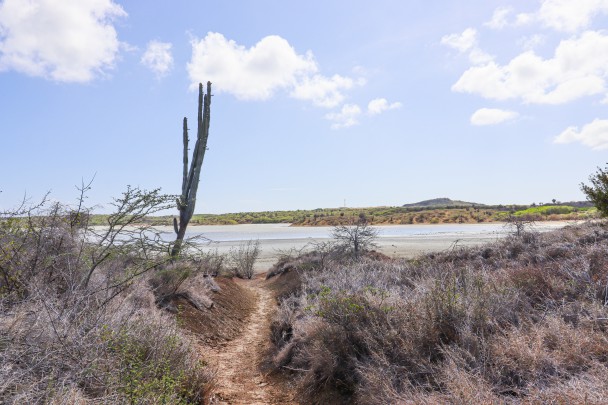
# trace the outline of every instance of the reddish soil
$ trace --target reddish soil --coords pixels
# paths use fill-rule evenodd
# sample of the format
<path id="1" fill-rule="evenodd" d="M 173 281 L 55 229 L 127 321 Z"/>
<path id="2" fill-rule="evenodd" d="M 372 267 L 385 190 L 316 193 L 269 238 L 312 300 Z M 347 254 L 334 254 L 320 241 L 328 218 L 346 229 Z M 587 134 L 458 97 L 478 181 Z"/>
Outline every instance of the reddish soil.
<path id="1" fill-rule="evenodd" d="M 262 274 L 252 280 L 228 279 L 215 279 L 222 289 L 211 296 L 214 302 L 212 309 L 197 310 L 186 302 L 181 303 L 179 317 L 183 327 L 193 333 L 201 341 L 201 355 L 208 364 L 216 369 L 216 387 L 210 398 L 210 403 L 214 405 L 225 404 L 298 404 L 293 398 L 293 391 L 284 383 L 262 371 L 265 354 L 269 351 L 270 321 L 276 306 L 275 292 L 270 289 Z"/>
<path id="2" fill-rule="evenodd" d="M 278 300 L 284 299 L 300 290 L 302 283 L 299 271 L 293 267 L 289 267 L 277 274 L 275 274 L 268 278 L 266 282 L 268 286 Z"/>
<path id="3" fill-rule="evenodd" d="M 217 346 L 233 339 L 241 333 L 251 314 L 257 306 L 255 293 L 251 289 L 243 287 L 232 279 L 219 277 L 214 280 L 220 287 L 219 291 L 211 293 L 210 297 L 213 302 L 213 307 L 202 311 L 195 308 L 186 301 L 181 299 L 176 302 L 179 309 L 178 320 L 183 328 L 191 332 L 204 346 Z"/>

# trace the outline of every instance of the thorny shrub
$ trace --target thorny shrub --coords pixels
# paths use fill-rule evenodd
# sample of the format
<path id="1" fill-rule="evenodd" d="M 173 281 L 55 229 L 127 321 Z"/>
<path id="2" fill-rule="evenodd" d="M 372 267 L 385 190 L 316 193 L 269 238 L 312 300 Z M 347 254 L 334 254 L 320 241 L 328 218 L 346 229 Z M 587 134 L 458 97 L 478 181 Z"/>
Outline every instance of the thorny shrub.
<path id="1" fill-rule="evenodd" d="M 168 274 L 172 268 L 168 258 L 169 248 L 150 227 L 137 225 L 139 219 L 164 207 L 168 199 L 155 191 L 149 192 L 131 188 L 113 203 L 117 211 L 109 216 L 107 227 L 88 227 L 89 212 L 82 207 L 82 197 L 76 210 L 57 204 L 18 209 L 0 214 L 0 402 L 5 403 L 185 403 L 203 403 L 214 382 L 214 374 L 201 360 L 190 339 L 180 331 L 173 316 L 158 308 L 155 293 L 151 286 L 161 273 Z M 197 281 L 199 272 L 185 276 L 178 275 L 179 282 L 165 287 L 161 281 L 156 287 L 180 291 L 189 283 L 198 285 L 198 301 L 205 301 L 205 291 L 213 287 L 205 281 Z"/>
<path id="2" fill-rule="evenodd" d="M 232 269 L 234 276 L 250 279 L 253 277 L 255 270 L 255 265 L 260 253 L 260 244 L 259 240 L 250 240 L 230 249 L 228 256 L 228 261 Z"/>
<path id="3" fill-rule="evenodd" d="M 605 377 L 608 373 L 608 310 L 606 306 L 608 283 L 608 230 L 605 224 L 596 222 L 526 237 L 509 237 L 493 244 L 472 248 L 460 248 L 419 257 L 413 260 L 366 260 L 348 263 L 336 263 L 299 274 L 303 284 L 289 297 L 282 299 L 273 323 L 272 336 L 274 347 L 271 360 L 277 369 L 291 374 L 305 399 L 315 404 L 325 401 L 366 404 L 383 403 L 423 403 L 453 401 L 468 403 L 516 402 L 523 403 L 559 403 L 568 399 L 587 398 L 595 404 L 608 400 Z"/>

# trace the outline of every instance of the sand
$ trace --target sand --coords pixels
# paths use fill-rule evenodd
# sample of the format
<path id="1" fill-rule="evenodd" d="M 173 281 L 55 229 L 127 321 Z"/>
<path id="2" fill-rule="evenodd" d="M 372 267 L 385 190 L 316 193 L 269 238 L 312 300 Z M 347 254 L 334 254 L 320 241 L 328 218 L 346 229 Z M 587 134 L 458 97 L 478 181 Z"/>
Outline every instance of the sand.
<path id="1" fill-rule="evenodd" d="M 493 242 L 505 237 L 511 233 L 509 229 L 501 226 L 497 230 L 489 231 L 480 228 L 480 232 L 454 233 L 433 233 L 434 225 L 426 225 L 429 229 L 428 233 L 395 237 L 391 236 L 377 238 L 377 250 L 391 257 L 398 258 L 412 258 L 424 253 L 447 250 L 455 247 L 472 246 Z M 260 256 L 255 266 L 256 272 L 263 272 L 267 270 L 275 263 L 282 252 L 286 252 L 293 249 L 297 250 L 309 248 L 315 243 L 329 240 L 329 238 L 292 238 L 288 239 L 260 239 Z M 570 221 L 538 222 L 534 229 L 539 232 L 544 232 L 560 228 L 573 223 Z M 221 241 L 209 244 L 208 248 L 213 250 L 217 249 L 219 253 L 228 253 L 231 247 L 238 245 L 239 241 Z"/>

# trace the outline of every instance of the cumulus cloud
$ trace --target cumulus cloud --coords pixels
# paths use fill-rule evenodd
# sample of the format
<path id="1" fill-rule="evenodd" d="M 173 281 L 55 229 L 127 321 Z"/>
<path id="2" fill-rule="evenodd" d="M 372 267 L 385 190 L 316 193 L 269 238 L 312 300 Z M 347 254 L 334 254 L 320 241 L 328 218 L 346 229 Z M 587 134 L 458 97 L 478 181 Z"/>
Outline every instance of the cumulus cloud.
<path id="1" fill-rule="evenodd" d="M 402 107 L 402 103 L 398 102 L 389 103 L 386 98 L 378 98 L 371 100 L 368 104 L 367 110 L 368 114 L 372 115 L 376 115 L 380 114 L 385 111 L 390 110 L 397 109 Z"/>
<path id="2" fill-rule="evenodd" d="M 483 64 L 492 60 L 493 60 L 493 57 L 483 51 L 478 47 L 477 32 L 474 28 L 468 28 L 459 34 L 452 34 L 442 37 L 441 42 L 442 44 L 450 47 L 462 53 L 468 53 L 469 59 L 473 64 Z"/>
<path id="3" fill-rule="evenodd" d="M 589 27 L 594 17 L 599 14 L 608 14 L 608 0 L 543 0 L 540 9 L 533 13 L 524 13 L 518 14 L 516 21 L 517 25 L 523 25 L 535 23 L 539 23 L 545 27 L 553 29 L 561 32 L 574 33 L 585 29 Z"/>
<path id="4" fill-rule="evenodd" d="M 460 34 L 451 34 L 443 36 L 441 40 L 441 43 L 448 46 L 453 48 L 461 52 L 465 52 L 469 50 L 476 45 L 477 39 L 477 31 L 472 28 L 467 28 Z"/>
<path id="5" fill-rule="evenodd" d="M 593 17 L 598 14 L 604 13 L 608 13 L 608 0 L 543 0 L 539 11 L 531 15 L 522 14 L 520 18 L 520 23 L 526 23 L 538 21 L 545 26 L 558 31 L 574 33 L 589 26 Z"/>
<path id="6" fill-rule="evenodd" d="M 442 37 L 442 43 L 468 55 L 471 63 L 452 86 L 453 91 L 478 95 L 491 100 L 515 100 L 526 104 L 549 105 L 569 103 L 586 98 L 608 105 L 608 31 L 603 29 L 595 30 L 591 28 L 597 16 L 608 14 L 608 0 L 539 0 L 539 4 L 534 12 L 517 14 L 512 7 L 500 7 L 495 10 L 491 19 L 483 25 L 495 30 L 526 25 L 534 30 L 517 41 L 523 50 L 502 62 L 480 51 L 476 28 L 469 28 L 460 34 L 454 34 Z M 580 129 L 576 127 L 569 127 L 554 139 L 556 143 L 580 142 L 595 149 L 608 149 L 608 121 L 598 119 Z M 482 108 L 471 115 L 470 119 L 471 125 L 493 125 L 519 117 L 517 112 L 499 109 Z M 538 49 L 544 52 L 549 41 L 558 40 L 552 54 L 539 53 Z M 482 57 L 474 57 L 477 51 L 481 52 Z"/>
<path id="7" fill-rule="evenodd" d="M 59 2 L 52 0 L 4 0 L 0 5 L 0 71 L 12 70 L 32 76 L 44 77 L 63 82 L 88 82 L 113 67 L 120 47 L 116 31 L 112 23 L 115 18 L 128 15 L 122 8 L 111 0 L 67 0 Z"/>
<path id="8" fill-rule="evenodd" d="M 555 143 L 563 144 L 575 142 L 579 142 L 596 150 L 603 150 L 608 149 L 608 120 L 596 119 L 590 123 L 585 125 L 580 131 L 578 127 L 574 126 L 569 127 L 554 139 Z"/>
<path id="9" fill-rule="evenodd" d="M 551 59 L 543 59 L 532 51 L 522 53 L 503 66 L 493 62 L 478 66 L 474 66 L 465 71 L 456 83 L 452 86 L 452 90 L 459 92 L 478 94 L 486 98 L 498 100 L 519 99 L 527 103 L 546 104 L 560 104 L 575 100 L 585 96 L 600 94 L 606 91 L 606 80 L 608 76 L 608 37 L 601 32 L 588 31 L 577 37 L 561 41 Z"/>
<path id="10" fill-rule="evenodd" d="M 221 33 L 208 33 L 205 38 L 192 41 L 192 58 L 187 66 L 192 88 L 196 88 L 199 82 L 210 81 L 214 82 L 216 91 L 231 93 L 240 99 L 249 100 L 264 100 L 270 98 L 278 89 L 293 88 L 300 77 L 317 72 L 318 68 L 311 53 L 300 55 L 294 49 L 285 39 L 275 35 L 265 37 L 252 47 L 248 49 L 232 40 L 228 40 Z"/>
<path id="11" fill-rule="evenodd" d="M 328 120 L 332 122 L 331 129 L 337 129 L 350 127 L 358 124 L 359 123 L 358 119 L 362 112 L 361 108 L 357 105 L 353 104 L 345 104 L 339 112 L 334 112 L 326 114 L 325 117 Z"/>
<path id="12" fill-rule="evenodd" d="M 364 111 L 357 104 L 346 104 L 337 112 L 326 113 L 324 118 L 332 122 L 331 128 L 335 130 L 336 129 L 351 127 L 359 124 L 359 118 L 363 115 Z M 387 99 L 383 98 L 378 98 L 371 100 L 368 104 L 366 114 L 370 116 L 378 115 L 386 111 L 401 108 L 402 104 L 398 102 L 389 103 Z"/>
<path id="13" fill-rule="evenodd" d="M 330 77 L 325 77 L 317 74 L 309 77 L 304 77 L 297 82 L 290 94 L 294 98 L 302 100 L 307 100 L 318 106 L 329 108 L 335 107 L 342 103 L 345 97 L 342 91 L 347 90 L 353 87 L 354 81 L 350 78 L 337 75 Z"/>
<path id="14" fill-rule="evenodd" d="M 502 29 L 508 25 L 508 16 L 512 13 L 513 9 L 510 7 L 498 7 L 494 12 L 491 20 L 485 23 L 484 25 L 490 28 L 495 29 Z"/>
<path id="15" fill-rule="evenodd" d="M 531 13 L 521 13 L 516 16 L 516 20 L 515 25 L 520 26 L 529 24 L 535 21 L 535 14 Z"/>
<path id="16" fill-rule="evenodd" d="M 243 100 L 267 100 L 280 90 L 286 91 L 292 98 L 308 101 L 319 107 L 333 108 L 343 103 L 346 97 L 345 92 L 355 86 L 365 84 L 363 79 L 354 80 L 337 74 L 329 77 L 320 74 L 318 66 L 311 52 L 300 54 L 283 38 L 275 35 L 264 37 L 256 44 L 249 48 L 227 39 L 222 34 L 210 32 L 202 39 L 193 39 L 192 44 L 192 57 L 187 66 L 192 88 L 196 88 L 197 83 L 209 80 L 214 82 L 216 91 L 229 93 Z"/>
<path id="17" fill-rule="evenodd" d="M 147 47 L 141 59 L 141 63 L 155 73 L 159 78 L 164 76 L 172 69 L 174 61 L 171 51 L 172 45 L 171 43 L 167 43 L 156 41 L 150 41 L 147 45 Z"/>
<path id="18" fill-rule="evenodd" d="M 499 109 L 481 108 L 473 113 L 470 119 L 471 124 L 478 126 L 495 125 L 516 118 L 519 114 L 513 111 Z"/>

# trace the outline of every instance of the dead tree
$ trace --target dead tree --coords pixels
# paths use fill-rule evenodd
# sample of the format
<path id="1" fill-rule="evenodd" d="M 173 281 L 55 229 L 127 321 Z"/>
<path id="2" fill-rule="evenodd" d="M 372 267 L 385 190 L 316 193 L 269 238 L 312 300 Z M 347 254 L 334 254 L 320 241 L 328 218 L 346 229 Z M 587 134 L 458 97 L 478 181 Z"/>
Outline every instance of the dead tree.
<path id="1" fill-rule="evenodd" d="M 343 225 L 337 225 L 332 230 L 332 237 L 337 241 L 337 247 L 343 251 L 351 254 L 355 258 L 359 258 L 360 254 L 377 246 L 375 242 L 378 236 L 378 231 L 363 220 L 360 220 L 351 226 Z"/>
<path id="2" fill-rule="evenodd" d="M 183 171 L 182 190 L 181 194 L 177 199 L 177 207 L 179 211 L 179 221 L 174 217 L 173 221 L 174 229 L 177 235 L 176 240 L 171 252 L 173 258 L 177 257 L 181 251 L 187 226 L 193 215 L 195 207 L 197 193 L 200 177 L 200 173 L 207 145 L 209 131 L 210 115 L 211 93 L 211 82 L 207 82 L 207 91 L 205 95 L 203 92 L 203 85 L 199 84 L 197 137 L 191 163 L 188 168 L 188 132 L 187 117 L 183 118 Z"/>
<path id="3" fill-rule="evenodd" d="M 515 237 L 521 237 L 525 235 L 527 231 L 535 225 L 535 217 L 530 215 L 515 215 L 514 213 L 510 213 L 505 219 L 506 226 L 510 227 L 513 229 Z"/>

